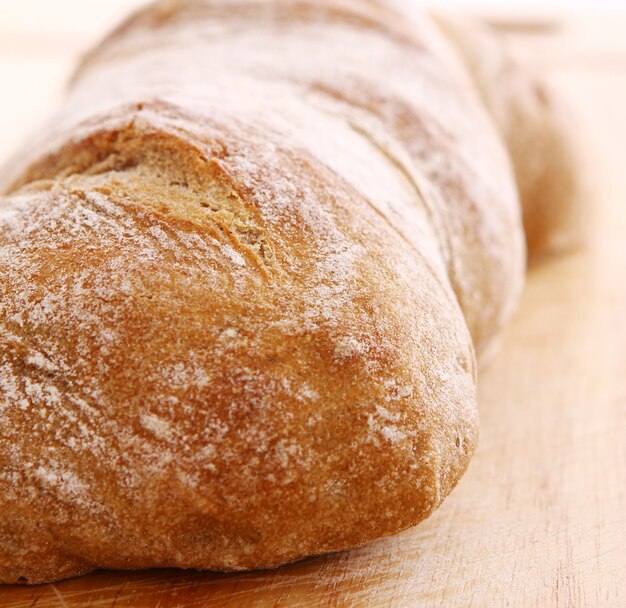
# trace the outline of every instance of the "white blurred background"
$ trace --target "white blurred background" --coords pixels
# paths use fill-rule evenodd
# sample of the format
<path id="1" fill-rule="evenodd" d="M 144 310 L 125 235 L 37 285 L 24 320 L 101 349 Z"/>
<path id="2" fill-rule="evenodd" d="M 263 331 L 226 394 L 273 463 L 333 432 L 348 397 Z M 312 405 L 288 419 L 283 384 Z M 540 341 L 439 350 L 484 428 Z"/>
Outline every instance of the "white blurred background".
<path id="1" fill-rule="evenodd" d="M 44 120 L 50 115 L 58 104 L 64 86 L 79 56 L 99 39 L 125 15 L 146 2 L 142 0 L 0 0 L 0 81 L 2 88 L 0 99 L 0 164 Z M 626 0 L 533 0 L 504 2 L 500 0 L 432 0 L 431 6 L 460 9 L 491 17 L 506 23 L 521 19 L 567 20 L 568 41 L 559 57 L 563 64 L 592 61 L 600 69 L 626 69 Z M 599 19 L 604 25 L 598 28 Z M 540 50 L 537 61 L 541 60 Z"/>

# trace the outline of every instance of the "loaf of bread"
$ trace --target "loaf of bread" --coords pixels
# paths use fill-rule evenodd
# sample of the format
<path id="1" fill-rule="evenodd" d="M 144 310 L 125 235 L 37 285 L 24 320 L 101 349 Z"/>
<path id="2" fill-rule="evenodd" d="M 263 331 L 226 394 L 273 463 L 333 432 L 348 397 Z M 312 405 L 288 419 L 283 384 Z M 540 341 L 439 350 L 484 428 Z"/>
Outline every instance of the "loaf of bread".
<path id="1" fill-rule="evenodd" d="M 525 248 L 515 177 L 508 153 L 471 75 L 442 31 L 424 14 L 407 19 L 389 5 L 371 0 L 184 0 L 158 2 L 132 17 L 87 57 L 75 76 L 65 105 L 50 125 L 7 165 L 0 178 L 0 547 L 0 583 L 40 583 L 96 570 L 162 567 L 232 570 L 272 567 L 311 555 L 354 547 L 414 525 L 434 511 L 465 472 L 477 439 L 476 358 L 486 351 L 515 308 L 523 283 Z"/>
<path id="2" fill-rule="evenodd" d="M 529 256 L 534 259 L 573 248 L 585 241 L 585 195 L 588 187 L 582 150 L 572 126 L 575 120 L 568 108 L 558 97 L 548 84 L 520 67 L 512 54 L 506 51 L 502 42 L 487 25 L 476 19 L 446 13 L 437 16 L 437 21 L 457 48 L 505 142 L 512 161 L 519 193 Z"/>

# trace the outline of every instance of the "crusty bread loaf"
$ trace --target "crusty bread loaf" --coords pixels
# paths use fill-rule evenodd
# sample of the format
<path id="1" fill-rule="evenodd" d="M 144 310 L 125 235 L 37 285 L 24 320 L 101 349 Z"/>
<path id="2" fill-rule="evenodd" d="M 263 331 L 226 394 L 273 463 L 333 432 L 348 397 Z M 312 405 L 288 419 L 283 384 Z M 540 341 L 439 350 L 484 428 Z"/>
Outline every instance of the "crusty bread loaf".
<path id="1" fill-rule="evenodd" d="M 573 118 L 568 108 L 543 79 L 523 69 L 487 24 L 473 18 L 443 12 L 436 17 L 439 24 L 459 50 L 459 54 L 475 81 L 485 103 L 506 143 L 513 165 L 520 197 L 528 252 L 531 259 L 573 248 L 581 244 L 585 237 L 585 201 L 587 189 L 584 161 L 581 154 L 583 147 L 577 144 Z"/>
<path id="2" fill-rule="evenodd" d="M 386 6 L 365 0 L 186 0 L 157 3 L 135 15 L 86 58 L 59 115 L 2 173 L 0 213 L 0 582 L 46 582 L 100 568 L 182 567 L 227 570 L 271 567 L 317 553 L 349 548 L 416 524 L 440 505 L 466 469 L 477 436 L 475 352 L 483 353 L 511 313 L 521 290 L 525 257 L 518 198 L 508 156 L 471 80 L 440 31 L 425 15 L 409 23 Z"/>

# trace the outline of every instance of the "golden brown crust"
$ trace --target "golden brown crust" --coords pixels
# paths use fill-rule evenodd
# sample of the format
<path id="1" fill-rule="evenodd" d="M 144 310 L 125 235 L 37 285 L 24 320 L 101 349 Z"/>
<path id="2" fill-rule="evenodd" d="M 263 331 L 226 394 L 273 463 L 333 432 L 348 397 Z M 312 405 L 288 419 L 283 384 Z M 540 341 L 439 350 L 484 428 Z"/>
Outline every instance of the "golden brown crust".
<path id="1" fill-rule="evenodd" d="M 510 167 L 490 121 L 435 28 L 425 18 L 409 30 L 395 14 L 370 2 L 330 0 L 319 2 L 161 2 L 130 22 L 95 52 L 76 79 L 65 107 L 50 129 L 13 161 L 1 180 L 6 190 L 0 209 L 0 582 L 44 582 L 98 568 L 184 567 L 229 570 L 270 567 L 313 554 L 352 547 L 411 526 L 429 515 L 453 488 L 467 466 L 476 441 L 474 342 L 483 350 L 508 317 L 520 291 L 524 258 L 519 214 Z"/>

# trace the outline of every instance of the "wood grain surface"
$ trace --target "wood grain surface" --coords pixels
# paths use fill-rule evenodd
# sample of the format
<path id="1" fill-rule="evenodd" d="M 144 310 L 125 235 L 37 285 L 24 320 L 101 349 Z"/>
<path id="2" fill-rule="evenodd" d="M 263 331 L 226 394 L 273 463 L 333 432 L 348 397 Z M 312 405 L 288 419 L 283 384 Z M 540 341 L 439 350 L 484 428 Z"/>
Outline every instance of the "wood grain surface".
<path id="1" fill-rule="evenodd" d="M 11 608 L 90 607 L 238 607 L 388 607 L 425 606 L 626 607 L 626 68 L 626 56 L 607 46 L 621 60 L 609 63 L 562 60 L 570 55 L 560 41 L 540 41 L 527 56 L 543 67 L 574 106 L 578 121 L 572 127 L 585 133 L 595 187 L 589 198 L 589 241 L 583 251 L 533 267 L 519 312 L 504 337 L 500 351 L 480 377 L 481 442 L 468 472 L 437 514 L 414 529 L 351 552 L 316 558 L 273 571 L 231 575 L 177 571 L 103 572 L 57 584 L 29 588 L 0 586 L 0 605 Z M 10 94 L 19 100 L 20 91 L 14 87 Z M 1 110 L 2 121 L 11 119 Z"/>

